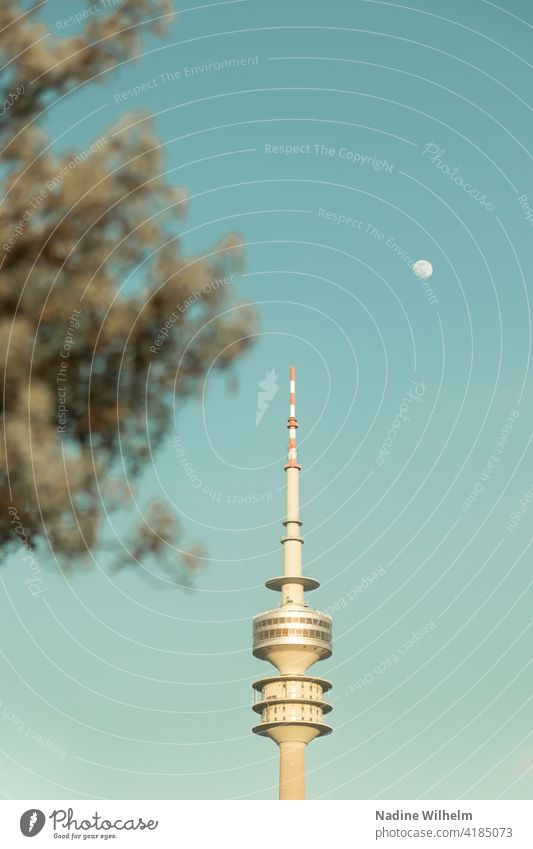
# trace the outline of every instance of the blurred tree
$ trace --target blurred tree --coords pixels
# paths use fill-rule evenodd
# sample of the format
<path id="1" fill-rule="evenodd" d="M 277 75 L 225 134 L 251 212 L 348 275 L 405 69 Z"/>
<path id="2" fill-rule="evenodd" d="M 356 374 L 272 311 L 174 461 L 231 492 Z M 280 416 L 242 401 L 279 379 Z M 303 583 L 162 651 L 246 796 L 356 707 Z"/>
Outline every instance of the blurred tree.
<path id="1" fill-rule="evenodd" d="M 184 209 L 185 193 L 164 180 L 162 152 L 147 115 L 129 115 L 85 150 L 56 155 L 36 121 L 52 102 L 81 84 L 105 79 L 108 70 L 139 53 L 142 24 L 160 34 L 174 14 L 170 0 L 125 0 L 106 17 L 94 17 L 76 37 L 55 39 L 43 24 L 11 0 L 3 0 L 0 10 L 0 57 L 3 63 L 0 126 L 2 200 L 0 204 L 0 355 L 4 379 L 2 405 L 3 435 L 0 450 L 0 549 L 17 540 L 11 506 L 30 546 L 44 537 L 63 564 L 71 564 L 100 544 L 103 512 L 124 507 L 126 487 L 112 478 L 122 462 L 127 475 L 137 475 L 168 431 L 173 403 L 196 393 L 210 365 L 226 368 L 247 349 L 255 314 L 249 305 L 236 303 L 229 274 L 240 265 L 241 243 L 233 234 L 202 257 L 186 259 L 168 226 Z M 202 560 L 198 547 L 176 556 L 179 524 L 163 503 L 148 508 L 137 532 L 123 553 L 122 564 L 154 557 L 181 580 Z M 120 288 L 132 271 L 137 283 Z"/>

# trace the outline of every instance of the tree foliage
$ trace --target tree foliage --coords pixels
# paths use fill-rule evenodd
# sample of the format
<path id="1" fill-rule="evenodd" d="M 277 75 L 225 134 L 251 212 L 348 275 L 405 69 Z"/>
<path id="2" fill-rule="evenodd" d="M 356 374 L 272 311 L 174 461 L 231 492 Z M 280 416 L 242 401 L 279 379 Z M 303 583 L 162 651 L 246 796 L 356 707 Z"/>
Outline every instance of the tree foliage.
<path id="1" fill-rule="evenodd" d="M 0 356 L 4 379 L 2 405 L 3 438 L 0 444 L 0 471 L 4 479 L 0 497 L 0 547 L 5 549 L 15 538 L 8 508 L 15 505 L 30 546 L 44 537 L 64 564 L 99 546 L 103 513 L 124 505 L 124 491 L 112 475 L 122 464 L 129 477 L 138 475 L 168 432 L 173 403 L 196 393 L 210 365 L 226 369 L 247 349 L 255 315 L 248 305 L 236 302 L 232 284 L 226 280 L 240 260 L 241 244 L 233 234 L 200 257 L 184 257 L 173 227 L 187 204 L 184 190 L 170 185 L 164 174 L 164 156 L 148 115 L 128 115 L 83 150 L 57 152 L 38 124 L 57 99 L 78 97 L 80 87 L 106 81 L 114 67 L 139 53 L 143 26 L 161 33 L 173 15 L 170 0 L 127 0 L 105 17 L 94 17 L 76 37 L 54 38 L 32 12 L 24 15 L 12 0 L 3 0 L 0 11 L 3 115 L 0 119 L 2 201 L 0 205 Z M 179 525 L 160 503 L 146 512 L 124 561 L 174 554 Z M 174 562 L 183 572 L 198 562 L 195 549 Z M 193 302 L 194 308 L 176 308 Z"/>

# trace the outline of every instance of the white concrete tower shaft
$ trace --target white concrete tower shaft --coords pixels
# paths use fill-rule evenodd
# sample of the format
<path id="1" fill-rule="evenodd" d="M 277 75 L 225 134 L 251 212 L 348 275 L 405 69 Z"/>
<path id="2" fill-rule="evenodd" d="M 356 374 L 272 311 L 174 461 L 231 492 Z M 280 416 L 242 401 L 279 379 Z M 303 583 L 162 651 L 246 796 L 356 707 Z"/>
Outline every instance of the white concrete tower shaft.
<path id="1" fill-rule="evenodd" d="M 284 522 L 286 532 L 282 541 L 283 545 L 284 576 L 302 578 L 302 549 L 303 541 L 300 534 L 301 524 L 299 510 L 299 475 L 301 468 L 297 460 L 297 446 L 296 433 L 298 426 L 295 397 L 296 393 L 296 380 L 295 367 L 290 367 L 290 395 L 289 418 L 287 424 L 289 435 L 288 461 L 285 467 L 286 475 L 286 518 Z M 290 599 L 297 603 L 303 603 L 304 595 L 304 590 L 301 583 L 285 583 L 282 590 L 282 605 Z"/>
<path id="2" fill-rule="evenodd" d="M 253 685 L 256 692 L 253 710 L 261 714 L 261 722 L 253 728 L 254 733 L 269 737 L 278 744 L 280 755 L 279 799 L 305 799 L 305 769 L 304 754 L 306 745 L 315 738 L 329 733 L 332 729 L 323 722 L 323 716 L 332 709 L 327 695 L 332 686 L 329 682 L 306 674 L 308 668 L 316 662 L 331 655 L 331 617 L 307 606 L 303 592 L 317 589 L 319 582 L 302 574 L 302 550 L 301 525 L 299 507 L 299 474 L 302 467 L 298 464 L 296 438 L 297 427 L 295 396 L 295 367 L 290 368 L 289 442 L 288 459 L 286 466 L 286 517 L 284 521 L 285 533 L 283 539 L 283 575 L 266 581 L 267 588 L 281 593 L 280 606 L 254 617 L 253 652 L 256 657 L 269 661 L 278 670 L 278 675 L 261 679 Z"/>

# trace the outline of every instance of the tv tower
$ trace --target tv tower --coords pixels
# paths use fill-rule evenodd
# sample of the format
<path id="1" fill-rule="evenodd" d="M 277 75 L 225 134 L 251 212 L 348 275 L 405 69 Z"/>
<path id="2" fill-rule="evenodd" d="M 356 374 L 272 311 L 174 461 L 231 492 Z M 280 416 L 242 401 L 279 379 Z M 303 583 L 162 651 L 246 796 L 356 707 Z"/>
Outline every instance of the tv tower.
<path id="1" fill-rule="evenodd" d="M 295 367 L 290 367 L 290 409 L 288 422 L 289 436 L 288 462 L 285 466 L 286 476 L 286 503 L 285 534 L 281 541 L 283 546 L 283 576 L 269 579 L 266 583 L 267 588 L 281 593 L 280 606 L 255 616 L 253 622 L 253 653 L 255 657 L 269 661 L 277 670 L 278 674 L 260 679 L 254 683 L 254 711 L 261 715 L 261 722 L 252 729 L 254 733 L 271 738 L 279 745 L 280 759 L 279 798 L 283 800 L 305 799 L 305 747 L 313 738 L 330 733 L 332 729 L 323 722 L 323 716 L 333 708 L 326 695 L 332 686 L 328 681 L 306 674 L 309 667 L 332 654 L 332 621 L 330 616 L 308 607 L 304 599 L 304 592 L 316 589 L 320 585 L 316 579 L 302 575 L 302 539 L 300 533 L 301 523 L 299 513 L 299 475 L 301 468 L 297 459 L 296 432 L 298 425 L 295 408 Z"/>

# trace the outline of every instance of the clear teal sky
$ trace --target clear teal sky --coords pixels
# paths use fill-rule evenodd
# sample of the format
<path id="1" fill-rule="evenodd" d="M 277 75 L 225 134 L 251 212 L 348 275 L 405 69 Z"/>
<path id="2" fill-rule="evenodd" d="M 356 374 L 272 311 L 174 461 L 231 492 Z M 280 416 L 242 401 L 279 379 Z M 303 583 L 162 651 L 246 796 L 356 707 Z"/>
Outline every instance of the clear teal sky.
<path id="1" fill-rule="evenodd" d="M 139 508 L 152 496 L 166 497 L 181 517 L 187 538 L 204 540 L 212 560 L 191 591 L 154 588 L 132 572 L 111 577 L 104 558 L 90 574 L 60 576 L 42 563 L 47 593 L 34 600 L 23 583 L 25 565 L 15 558 L 2 573 L 7 640 L 2 661 L 0 789 L 13 798 L 275 798 L 277 748 L 252 735 L 251 683 L 270 669 L 251 655 L 251 616 L 277 603 L 262 583 L 280 570 L 288 364 L 297 364 L 305 570 L 323 583 L 309 601 L 323 610 L 334 605 L 334 656 L 313 669 L 334 682 L 333 735 L 316 742 L 307 751 L 311 798 L 531 798 L 533 755 L 531 720 L 531 506 L 519 504 L 533 484 L 530 380 L 532 229 L 523 203 L 533 201 L 532 7 L 526 0 L 378 2 L 338 0 L 322 3 L 246 0 L 205 5 L 190 0 L 163 40 L 148 38 L 142 58 L 62 99 L 44 121 L 59 150 L 84 147 L 128 110 L 152 110 L 172 182 L 186 187 L 192 198 L 182 237 L 186 253 L 202 252 L 228 231 L 238 229 L 246 242 L 246 272 L 235 280 L 239 293 L 256 303 L 261 326 L 254 350 L 237 367 L 238 392 L 228 393 L 225 379 L 209 376 L 204 398 L 180 411 L 176 427 L 200 487 L 188 478 L 170 438 L 137 489 Z M 256 428 L 258 383 L 275 368 L 280 388 Z M 186 75 L 186 67 L 257 56 L 241 67 Z M 408 259 L 432 262 L 431 294 L 410 270 Z M 49 0 L 44 16 L 56 35 L 67 3 Z M 155 78 L 151 90 L 124 101 L 115 96 Z M 275 146 L 302 146 L 298 153 L 264 152 Z M 512 410 L 519 414 L 495 449 Z M 383 464 L 376 461 L 395 422 Z M 511 514 L 525 509 L 517 526 L 508 530 Z M 360 583 L 380 567 L 380 574 L 364 589 Z M 88 4 L 69 1 L 68 15 Z M 478 498 L 462 508 L 477 484 Z M 33 740 L 29 727 L 51 744 Z M 417 381 L 421 398 L 408 396 Z"/>

